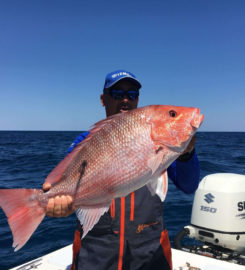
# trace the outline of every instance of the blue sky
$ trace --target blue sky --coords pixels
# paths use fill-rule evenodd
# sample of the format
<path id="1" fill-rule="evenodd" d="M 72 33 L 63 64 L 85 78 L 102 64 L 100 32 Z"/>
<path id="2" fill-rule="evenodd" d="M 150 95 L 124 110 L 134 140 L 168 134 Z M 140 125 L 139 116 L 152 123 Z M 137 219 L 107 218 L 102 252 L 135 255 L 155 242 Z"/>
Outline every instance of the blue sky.
<path id="1" fill-rule="evenodd" d="M 146 1 L 76 0 L 36 0 L 8 1 L 0 0 L 0 130 L 86 130 L 95 122 L 105 117 L 104 109 L 100 104 L 99 97 L 102 91 L 105 75 L 116 69 L 125 69 L 134 73 L 143 84 L 139 106 L 153 104 L 167 104 L 199 107 L 205 116 L 205 120 L 200 130 L 205 131 L 245 131 L 245 1 L 207 0 L 156 0 Z"/>

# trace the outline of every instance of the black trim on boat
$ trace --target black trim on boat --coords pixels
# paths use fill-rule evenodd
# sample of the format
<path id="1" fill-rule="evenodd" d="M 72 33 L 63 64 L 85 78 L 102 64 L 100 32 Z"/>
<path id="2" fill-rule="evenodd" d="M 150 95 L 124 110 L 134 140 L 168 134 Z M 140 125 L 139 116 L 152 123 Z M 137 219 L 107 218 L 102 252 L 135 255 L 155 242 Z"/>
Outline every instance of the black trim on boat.
<path id="1" fill-rule="evenodd" d="M 242 235 L 240 234 L 245 234 L 245 232 L 227 232 L 223 231 L 215 230 L 208 228 L 203 227 L 191 224 L 190 224 L 191 226 L 204 230 L 206 230 L 218 233 L 227 234 L 232 234 L 236 235 L 237 234 Z"/>

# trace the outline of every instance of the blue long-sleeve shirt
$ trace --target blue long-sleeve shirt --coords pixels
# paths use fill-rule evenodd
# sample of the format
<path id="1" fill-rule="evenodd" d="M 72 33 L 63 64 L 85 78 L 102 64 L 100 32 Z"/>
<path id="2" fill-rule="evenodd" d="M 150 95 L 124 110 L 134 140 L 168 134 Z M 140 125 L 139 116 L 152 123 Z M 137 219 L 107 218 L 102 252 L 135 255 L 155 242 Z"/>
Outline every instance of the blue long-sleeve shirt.
<path id="1" fill-rule="evenodd" d="M 178 159 L 171 164 L 167 170 L 169 178 L 171 178 L 171 179 L 176 186 L 178 188 L 187 194 L 192 193 L 197 189 L 199 183 L 200 173 L 200 167 L 198 159 L 195 150 L 194 151 L 194 152 L 190 158 L 186 161 L 179 161 Z M 68 154 L 75 148 L 77 144 L 84 140 L 88 135 L 90 131 L 86 131 L 77 136 L 77 137 L 71 145 L 68 150 L 67 153 Z"/>

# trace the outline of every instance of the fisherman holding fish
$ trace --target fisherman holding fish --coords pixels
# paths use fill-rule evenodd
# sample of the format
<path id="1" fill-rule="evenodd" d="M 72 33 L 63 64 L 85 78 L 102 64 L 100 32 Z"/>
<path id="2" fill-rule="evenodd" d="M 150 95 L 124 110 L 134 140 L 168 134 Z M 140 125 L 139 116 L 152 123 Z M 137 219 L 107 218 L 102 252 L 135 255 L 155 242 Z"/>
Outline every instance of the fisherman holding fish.
<path id="1" fill-rule="evenodd" d="M 188 194 L 194 192 L 198 186 L 200 173 L 199 162 L 194 147 L 196 138 L 194 135 L 185 150 L 168 168 L 158 179 L 157 186 L 157 191 L 154 196 L 151 193 L 151 188 L 144 186 L 124 197 L 113 199 L 109 211 L 106 211 L 100 218 L 97 224 L 87 233 L 86 237 L 81 240 L 83 229 L 79 221 L 75 234 L 73 246 L 73 259 L 72 270 L 111 269 L 125 270 L 130 269 L 139 269 L 143 270 L 150 269 L 172 270 L 171 249 L 167 231 L 164 225 L 163 214 L 163 203 L 167 190 L 167 183 L 168 177 L 173 181 L 177 188 Z M 106 77 L 103 92 L 101 95 L 101 103 L 105 108 L 106 116 L 109 117 L 119 113 L 123 113 L 137 108 L 139 99 L 141 84 L 133 74 L 124 70 L 118 70 L 108 74 Z M 57 217 L 68 216 L 74 211 L 73 206 L 73 200 L 71 196 L 57 196 L 54 198 L 49 199 L 46 214 L 50 216 Z M 88 136 L 89 132 L 85 132 L 77 137 L 69 149 L 68 153 L 73 152 L 76 146 Z M 51 186 L 47 181 L 43 186 L 43 190 L 49 190 Z M 162 151 L 160 146 L 156 151 Z M 135 152 L 136 156 L 142 154 Z"/>
<path id="2" fill-rule="evenodd" d="M 24 246 L 46 215 L 57 217 L 66 216 L 75 211 L 79 222 L 75 234 L 73 246 L 73 259 L 72 270 L 111 269 L 123 270 L 134 269 L 155 269 L 168 270 L 172 269 L 171 249 L 163 217 L 163 202 L 167 193 L 168 177 L 172 180 L 177 187 L 186 193 L 191 193 L 195 191 L 198 185 L 200 172 L 198 160 L 194 149 L 195 135 L 203 120 L 203 116 L 198 108 L 192 108 L 168 105 L 153 105 L 137 108 L 141 84 L 132 73 L 122 70 L 107 74 L 101 99 L 101 104 L 105 107 L 107 118 L 98 122 L 87 132 L 80 135 L 71 146 L 66 156 L 48 175 L 42 189 L 25 188 L 19 189 L 0 189 L 0 206 L 5 213 L 13 235 L 13 246 L 16 252 Z"/>

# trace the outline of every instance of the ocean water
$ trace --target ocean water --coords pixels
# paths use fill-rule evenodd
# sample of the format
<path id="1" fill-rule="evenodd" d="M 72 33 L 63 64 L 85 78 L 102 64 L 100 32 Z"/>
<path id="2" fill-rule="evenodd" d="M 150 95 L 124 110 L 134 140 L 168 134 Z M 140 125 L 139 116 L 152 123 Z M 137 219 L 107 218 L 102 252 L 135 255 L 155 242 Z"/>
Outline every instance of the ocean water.
<path id="1" fill-rule="evenodd" d="M 0 188 L 41 188 L 43 182 L 48 174 L 64 156 L 70 144 L 80 132 L 14 131 L 0 131 Z M 23 248 L 17 252 L 14 252 L 12 246 L 12 235 L 5 216 L 0 208 L 0 270 L 5 270 L 31 260 L 65 246 L 71 243 L 73 239 L 73 235 L 76 223 L 74 214 L 69 217 L 59 219 L 46 217 L 31 238 Z M 196 150 L 200 161 L 201 171 L 201 178 L 209 174 L 220 172 L 236 173 L 245 175 L 245 132 L 197 132 Z M 168 194 L 165 203 L 165 222 L 169 232 L 170 240 L 173 241 L 174 236 L 186 225 L 190 222 L 192 203 L 194 195 L 187 195 L 177 189 L 170 180 Z"/>

